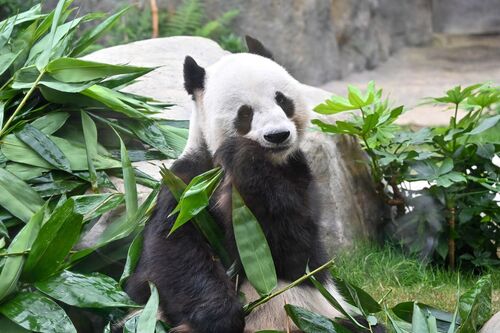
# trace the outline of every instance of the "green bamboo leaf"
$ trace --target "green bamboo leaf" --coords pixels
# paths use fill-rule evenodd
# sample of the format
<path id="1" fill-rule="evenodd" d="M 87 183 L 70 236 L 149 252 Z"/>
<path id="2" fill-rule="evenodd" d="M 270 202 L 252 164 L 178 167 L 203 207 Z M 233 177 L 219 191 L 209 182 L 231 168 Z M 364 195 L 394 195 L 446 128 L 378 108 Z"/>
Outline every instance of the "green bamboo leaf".
<path id="1" fill-rule="evenodd" d="M 7 71 L 19 56 L 23 51 L 24 50 L 21 50 L 17 52 L 18 53 L 12 52 L 1 55 L 0 56 L 0 75 L 1 75 Z"/>
<path id="2" fill-rule="evenodd" d="M 111 89 L 99 85 L 95 85 L 81 92 L 82 95 L 89 97 L 96 100 L 100 102 L 114 111 L 122 113 L 132 118 L 145 118 L 144 114 L 132 107 L 123 101 L 124 96 L 120 93 Z"/>
<path id="3" fill-rule="evenodd" d="M 29 282 L 40 281 L 50 276 L 60 270 L 63 261 L 73 246 L 79 238 L 82 224 L 82 215 L 75 213 L 74 208 L 74 200 L 68 199 L 65 203 L 55 209 L 45 224 L 42 226 L 27 258 L 23 271 L 22 280 Z"/>
<path id="4" fill-rule="evenodd" d="M 124 65 L 114 65 L 96 62 L 73 58 L 60 58 L 52 61 L 47 65 L 47 71 L 51 76 L 60 81 L 68 83 L 72 83 L 85 82 L 122 74 L 145 73 L 152 70 L 148 68 Z"/>
<path id="5" fill-rule="evenodd" d="M 66 0 L 59 0 L 57 5 L 55 9 L 50 32 L 48 35 L 48 42 L 46 46 L 43 50 L 40 56 L 37 58 L 36 63 L 37 68 L 41 71 L 43 71 L 47 65 L 49 61 L 55 42 L 55 37 L 61 14 L 66 3 Z"/>
<path id="6" fill-rule="evenodd" d="M 98 39 L 115 24 L 122 15 L 132 7 L 128 6 L 121 10 L 116 13 L 112 15 L 102 22 L 95 27 L 85 33 L 80 39 L 77 43 L 75 49 L 71 52 L 71 56 L 75 57 L 80 55 L 90 46 Z"/>
<path id="7" fill-rule="evenodd" d="M 6 26 L 10 24 L 17 25 L 27 22 L 36 20 L 40 18 L 42 18 L 46 16 L 46 14 L 41 14 L 41 4 L 36 4 L 28 10 L 24 12 L 22 12 L 14 16 L 8 18 L 0 22 L 0 26 Z"/>
<path id="8" fill-rule="evenodd" d="M 178 154 L 171 148 L 167 137 L 164 133 L 161 128 L 156 121 L 149 120 L 139 121 L 129 121 L 125 123 L 126 127 L 130 128 L 141 140 L 156 148 L 163 153 L 166 157 L 173 158 L 178 157 Z"/>
<path id="9" fill-rule="evenodd" d="M 12 241 L 6 253 L 22 253 L 30 249 L 32 244 L 36 238 L 42 224 L 46 206 L 40 208 L 38 212 L 32 216 L 28 223 L 23 227 Z M 15 290 L 17 283 L 22 271 L 23 265 L 25 261 L 25 255 L 20 255 L 16 256 L 9 256 L 5 261 L 0 276 L 0 302 L 7 296 Z"/>
<path id="10" fill-rule="evenodd" d="M 181 197 L 178 204 L 169 216 L 179 213 L 169 233 L 169 235 L 175 232 L 179 228 L 190 220 L 208 206 L 210 197 L 218 186 L 221 180 L 223 172 L 221 168 L 215 168 L 195 177 L 192 180 L 186 188 Z"/>
<path id="11" fill-rule="evenodd" d="M 49 169 L 26 164 L 19 163 L 13 162 L 9 162 L 5 167 L 6 170 L 11 173 L 18 178 L 25 181 L 38 177 L 45 173 L 50 171 Z"/>
<path id="12" fill-rule="evenodd" d="M 5 103 L 0 101 L 0 130 L 3 126 L 3 122 L 5 113 Z"/>
<path id="13" fill-rule="evenodd" d="M 98 144 L 97 137 L 97 129 L 95 123 L 87 113 L 81 110 L 81 115 L 82 125 L 84 136 L 88 167 L 90 178 L 91 185 L 93 190 L 97 191 L 98 187 L 97 180 L 97 173 L 94 165 L 93 160 L 97 159 L 98 154 L 97 149 Z"/>
<path id="14" fill-rule="evenodd" d="M 414 307 L 413 311 L 412 324 L 412 332 L 415 333 L 430 333 L 430 330 L 428 325 L 426 316 L 416 303 L 414 303 L 413 307 Z"/>
<path id="15" fill-rule="evenodd" d="M 27 330 L 5 317 L 1 316 L 0 317 L 0 326 L 5 332 L 12 333 L 31 333 L 32 331 Z"/>
<path id="16" fill-rule="evenodd" d="M 28 124 L 24 126 L 24 128 L 16 133 L 16 136 L 35 151 L 46 161 L 53 166 L 61 170 L 71 173 L 71 167 L 70 162 L 64 154 L 54 142 L 45 134 L 32 125 Z"/>
<path id="17" fill-rule="evenodd" d="M 143 233 L 138 233 L 135 237 L 130 245 L 127 253 L 127 257 L 125 265 L 120 280 L 120 285 L 123 285 L 125 282 L 131 275 L 134 271 L 139 260 L 142 249 L 143 243 Z"/>
<path id="18" fill-rule="evenodd" d="M 69 114 L 65 112 L 53 112 L 37 118 L 30 124 L 45 134 L 50 135 L 54 133 L 62 127 L 66 122 L 69 117 Z"/>
<path id="19" fill-rule="evenodd" d="M 69 305 L 82 308 L 101 308 L 130 307 L 138 307 L 120 287 L 118 283 L 112 278 L 97 272 L 89 274 L 84 274 L 72 272 L 65 270 L 60 274 L 43 281 L 36 282 L 35 286 L 38 290 L 54 299 Z"/>
<path id="20" fill-rule="evenodd" d="M 10 161 L 35 166 L 48 169 L 53 169 L 53 166 L 44 159 L 23 142 L 14 135 L 7 135 L 3 140 L 1 147 L 3 153 Z M 88 165 L 86 157 L 85 145 L 54 136 L 49 136 L 50 138 L 58 147 L 68 159 L 72 170 L 77 171 L 88 170 Z M 121 166 L 120 162 L 110 157 L 100 154 L 99 154 L 94 162 L 94 165 L 97 170 L 116 168 Z"/>
<path id="21" fill-rule="evenodd" d="M 0 312 L 5 316 L 22 327 L 31 331 L 46 333 L 75 333 L 77 332 L 71 321 L 62 308 L 58 306 L 55 302 L 37 292 L 21 292 L 12 299 L 0 306 Z"/>
<path id="22" fill-rule="evenodd" d="M 460 296 L 459 303 L 459 314 L 462 321 L 461 325 L 457 331 L 457 333 L 463 333 L 476 332 L 478 328 L 482 326 L 490 317 L 492 308 L 491 304 L 492 290 L 492 283 L 490 274 L 480 278 L 473 287 Z"/>
<path id="23" fill-rule="evenodd" d="M 0 205 L 3 207 L 13 215 L 27 223 L 35 213 L 40 210 L 44 203 L 39 194 L 23 181 L 15 176 L 4 168 L 0 168 L 0 189 L 2 194 L 0 196 Z"/>
<path id="24" fill-rule="evenodd" d="M 156 324 L 157 320 L 157 315 L 159 303 L 159 297 L 158 292 L 155 286 L 151 283 L 149 283 L 151 291 L 151 295 L 148 301 L 138 319 L 137 323 L 137 327 L 136 331 L 143 333 L 155 333 Z"/>
<path id="25" fill-rule="evenodd" d="M 88 221 L 93 219 L 99 216 L 116 208 L 124 202 L 124 195 L 121 193 L 105 193 L 103 194 L 94 194 L 71 196 L 72 200 L 74 200 L 75 204 L 75 212 L 84 216 L 83 219 L 84 221 Z"/>
<path id="26" fill-rule="evenodd" d="M 380 312 L 382 309 L 381 305 L 362 289 L 347 282 L 341 279 L 335 279 L 335 284 L 337 288 L 344 298 L 348 303 L 357 307 L 366 315 Z"/>
<path id="27" fill-rule="evenodd" d="M 138 201 L 136 180 L 134 170 L 132 166 L 124 143 L 121 138 L 115 130 L 115 132 L 120 141 L 120 148 L 122 167 L 123 176 L 125 191 L 125 201 L 127 216 L 128 219 L 132 218 L 136 214 L 138 205 Z"/>
<path id="28" fill-rule="evenodd" d="M 289 304 L 285 304 L 285 309 L 288 315 L 297 326 L 301 330 L 306 333 L 336 333 L 337 331 L 335 328 L 334 323 L 329 319 L 323 316 L 310 311 L 300 307 Z"/>
<path id="29" fill-rule="evenodd" d="M 272 256 L 267 241 L 258 221 L 250 210 L 246 207 L 242 198 L 234 186 L 232 192 L 232 215 L 234 232 L 236 244 L 245 273 L 249 281 L 259 294 L 262 296 L 270 294 L 277 287 L 277 279 L 276 272 Z"/>
<path id="30" fill-rule="evenodd" d="M 227 251 L 224 244 L 225 240 L 224 232 L 214 220 L 208 211 L 204 209 L 193 218 L 197 227 L 202 233 L 209 243 L 212 248 L 221 260 L 225 267 L 228 268 L 232 265 L 233 261 Z M 179 201 L 186 188 L 186 184 L 168 169 L 163 167 L 161 171 L 163 185 L 165 184 L 175 199 Z"/>

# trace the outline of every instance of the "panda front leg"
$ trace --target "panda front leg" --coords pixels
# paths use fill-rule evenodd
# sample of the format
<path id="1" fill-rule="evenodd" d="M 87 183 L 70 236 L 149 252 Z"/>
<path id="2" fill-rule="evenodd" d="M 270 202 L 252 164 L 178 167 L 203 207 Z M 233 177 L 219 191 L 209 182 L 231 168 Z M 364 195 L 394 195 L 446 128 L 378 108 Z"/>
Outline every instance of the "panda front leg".
<path id="1" fill-rule="evenodd" d="M 158 290 L 160 298 L 160 307 L 165 321 L 175 326 L 173 332 L 206 333 L 241 333 L 244 329 L 244 313 L 233 283 L 227 276 L 222 264 L 218 261 L 202 236 L 190 222 L 186 224 L 171 235 L 167 237 L 169 231 L 176 217 L 166 218 L 177 204 L 167 189 L 162 189 L 159 197 L 157 206 L 144 231 L 144 247 L 136 271 L 127 284 L 126 290 L 135 301 L 142 303 L 146 302 L 148 297 L 147 281 L 154 283 Z"/>

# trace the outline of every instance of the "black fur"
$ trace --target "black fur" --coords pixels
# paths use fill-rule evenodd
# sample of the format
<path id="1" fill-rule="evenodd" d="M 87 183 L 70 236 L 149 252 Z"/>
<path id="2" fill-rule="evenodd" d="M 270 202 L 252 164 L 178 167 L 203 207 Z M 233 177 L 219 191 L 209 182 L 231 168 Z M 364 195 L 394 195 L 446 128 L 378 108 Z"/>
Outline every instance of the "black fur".
<path id="1" fill-rule="evenodd" d="M 287 116 L 289 118 L 290 118 L 294 115 L 295 111 L 295 106 L 292 100 L 284 95 L 284 94 L 278 91 L 275 95 L 275 99 L 277 104 L 281 107 Z"/>
<path id="2" fill-rule="evenodd" d="M 246 105 L 242 105 L 238 110 L 238 113 L 236 118 L 234 122 L 234 126 L 239 135 L 243 135 L 247 134 L 250 130 L 253 117 L 253 110 L 250 106 Z"/>
<path id="3" fill-rule="evenodd" d="M 193 95 L 195 90 L 199 89 L 202 90 L 204 89 L 205 75 L 206 73 L 204 68 L 198 65 L 194 59 L 190 56 L 186 56 L 184 63 L 184 85 L 187 92 L 191 95 Z"/>
<path id="4" fill-rule="evenodd" d="M 260 41 L 250 36 L 246 35 L 245 38 L 248 50 L 248 52 L 254 54 L 258 55 L 274 60 L 272 53 L 267 49 L 264 46 Z"/>

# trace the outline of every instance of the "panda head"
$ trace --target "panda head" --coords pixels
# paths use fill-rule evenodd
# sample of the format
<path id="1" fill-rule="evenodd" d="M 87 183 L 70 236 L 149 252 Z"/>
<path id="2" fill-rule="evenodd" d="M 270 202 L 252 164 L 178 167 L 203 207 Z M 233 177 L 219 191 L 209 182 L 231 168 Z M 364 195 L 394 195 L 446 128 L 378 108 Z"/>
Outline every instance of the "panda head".
<path id="1" fill-rule="evenodd" d="M 258 144 L 273 161 L 283 161 L 292 153 L 297 150 L 308 118 L 308 112 L 301 93 L 301 84 L 296 80 L 281 66 L 272 60 L 272 55 L 257 41 L 247 36 L 247 43 L 250 53 L 243 53 L 226 55 L 214 64 L 206 68 L 200 67 L 192 57 L 186 57 L 184 65 L 184 78 L 186 91 L 193 97 L 195 108 L 191 121 L 190 135 L 206 144 L 213 155 L 224 141 L 233 137 L 242 137 Z"/>

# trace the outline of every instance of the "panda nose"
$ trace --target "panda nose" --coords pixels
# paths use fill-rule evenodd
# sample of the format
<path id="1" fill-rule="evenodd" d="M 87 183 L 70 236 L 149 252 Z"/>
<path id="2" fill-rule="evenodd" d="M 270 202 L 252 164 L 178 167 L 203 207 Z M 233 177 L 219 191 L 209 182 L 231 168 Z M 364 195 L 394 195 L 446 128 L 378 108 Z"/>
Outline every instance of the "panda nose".
<path id="1" fill-rule="evenodd" d="M 275 144 L 279 144 L 285 141 L 290 135 L 290 131 L 282 131 L 284 132 L 280 132 L 272 133 L 264 135 L 265 140 L 267 140 L 267 141 Z"/>

